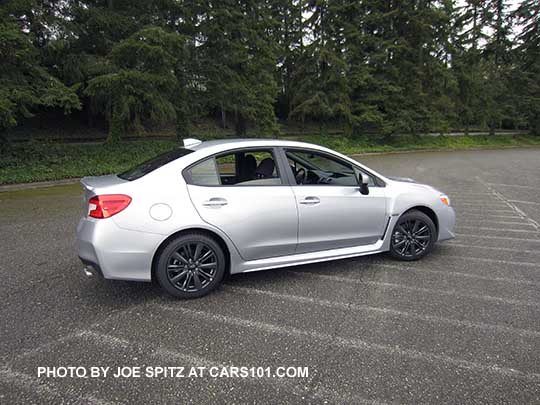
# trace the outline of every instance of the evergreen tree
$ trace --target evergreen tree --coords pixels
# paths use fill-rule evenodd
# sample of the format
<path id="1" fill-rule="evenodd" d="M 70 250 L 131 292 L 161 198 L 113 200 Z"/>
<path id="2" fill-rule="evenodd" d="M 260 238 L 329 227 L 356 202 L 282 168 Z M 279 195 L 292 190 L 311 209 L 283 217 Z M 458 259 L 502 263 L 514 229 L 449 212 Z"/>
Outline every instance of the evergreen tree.
<path id="1" fill-rule="evenodd" d="M 30 117 L 36 111 L 48 108 L 61 108 L 67 113 L 74 109 L 80 108 L 79 100 L 73 88 L 68 87 L 51 75 L 43 65 L 40 51 L 34 44 L 39 41 L 35 38 L 34 30 L 27 26 L 27 32 L 23 32 L 20 27 L 17 16 L 11 14 L 14 10 L 9 7 L 0 8 L 0 131 L 17 124 L 21 119 Z"/>
<path id="2" fill-rule="evenodd" d="M 276 81 L 278 85 L 278 93 L 276 101 L 276 112 L 279 118 L 284 119 L 288 119 L 292 106 L 292 99 L 294 91 L 294 82 L 293 77 L 297 76 L 296 74 L 303 51 L 302 12 L 302 4 L 301 0 L 277 0 L 270 2 L 272 23 L 270 27 L 271 37 L 277 52 Z"/>
<path id="3" fill-rule="evenodd" d="M 236 135 L 245 136 L 248 124 L 256 126 L 263 132 L 273 133 L 278 130 L 274 109 L 274 102 L 278 91 L 275 77 L 276 57 L 270 34 L 269 25 L 270 8 L 268 3 L 242 0 L 225 0 L 208 6 L 201 16 L 200 30 L 201 74 L 205 91 L 207 107 L 221 111 L 225 123 L 227 113 L 233 116 Z"/>
<path id="4" fill-rule="evenodd" d="M 252 128 L 263 133 L 276 133 L 277 118 L 315 123 L 357 134 L 423 133 L 461 127 L 468 133 L 471 127 L 489 128 L 491 133 L 502 127 L 524 127 L 540 133 L 539 2 L 522 0 L 515 12 L 509 13 L 509 0 L 248 0 L 224 0 L 217 2 L 193 0 L 6 0 L 0 7 L 0 130 L 17 124 L 25 117 L 51 109 L 73 110 L 83 106 L 90 127 L 94 120 L 108 120 L 110 139 L 116 139 L 125 131 L 164 124 L 175 125 L 178 137 L 188 136 L 192 122 L 220 116 L 223 128 L 232 123 L 238 136 Z M 512 31 L 515 23 L 519 27 L 515 38 Z"/>
<path id="5" fill-rule="evenodd" d="M 463 6 L 457 8 L 453 16 L 453 41 L 452 70 L 457 82 L 458 90 L 456 102 L 459 121 L 464 130 L 465 134 L 469 133 L 471 124 L 478 124 L 482 125 L 486 122 L 484 104 L 483 100 L 485 83 L 485 74 L 480 45 L 485 38 L 485 34 L 483 30 L 483 23 L 485 19 L 485 10 L 484 2 L 480 0 L 466 0 Z"/>
<path id="6" fill-rule="evenodd" d="M 486 72 L 486 78 L 483 97 L 485 104 L 485 113 L 487 122 L 491 135 L 495 134 L 495 129 L 502 127 L 502 120 L 511 116 L 513 107 L 509 101 L 508 95 L 511 91 L 509 74 L 512 66 L 512 44 L 510 37 L 512 30 L 512 20 L 508 8 L 507 2 L 503 0 L 490 0 L 485 3 L 486 11 L 484 21 L 484 25 L 492 30 L 492 34 L 486 39 L 486 44 L 483 52 L 483 56 Z"/>
<path id="7" fill-rule="evenodd" d="M 518 19 L 518 24 L 522 26 L 522 30 L 518 37 L 519 44 L 517 49 L 518 53 L 518 66 L 515 76 L 518 89 L 519 95 L 516 99 L 519 111 L 523 114 L 529 129 L 535 134 L 540 135 L 540 2 L 532 0 L 526 0 L 521 2 L 515 14 Z"/>
<path id="8" fill-rule="evenodd" d="M 180 68 L 183 54 L 184 38 L 175 33 L 167 33 L 162 28 L 152 27 L 141 30 L 114 46 L 110 54 L 110 68 L 111 72 L 97 76 L 89 81 L 85 93 L 92 98 L 95 106 L 106 115 L 109 122 L 109 141 L 119 140 L 123 132 L 131 128 L 140 128 L 144 122 L 159 123 L 175 120 L 178 104 L 179 83 L 174 71 Z"/>
<path id="9" fill-rule="evenodd" d="M 299 67 L 296 71 L 293 79 L 295 83 L 295 93 L 292 99 L 292 110 L 289 115 L 294 118 L 299 118 L 303 123 L 307 119 L 315 120 L 322 126 L 329 122 L 348 124 L 352 123 L 351 110 L 351 105 L 347 80 L 347 69 L 343 52 L 343 45 L 344 41 L 341 18 L 344 4 L 341 0 L 313 0 L 307 2 L 303 11 L 308 17 L 304 22 L 304 31 L 309 38 L 303 48 L 303 53 L 299 61 Z"/>

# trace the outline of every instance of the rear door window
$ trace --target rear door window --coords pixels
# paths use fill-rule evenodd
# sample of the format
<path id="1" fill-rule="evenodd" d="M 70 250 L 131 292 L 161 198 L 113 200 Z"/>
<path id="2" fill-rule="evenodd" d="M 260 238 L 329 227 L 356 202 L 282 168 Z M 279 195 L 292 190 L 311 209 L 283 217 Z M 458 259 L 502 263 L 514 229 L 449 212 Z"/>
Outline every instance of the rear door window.
<path id="1" fill-rule="evenodd" d="M 249 149 L 223 154 L 206 160 L 195 165 L 187 171 L 186 181 L 190 184 L 206 186 L 210 185 L 235 186 L 264 185 L 278 185 L 282 184 L 275 157 L 272 150 L 253 150 Z"/>

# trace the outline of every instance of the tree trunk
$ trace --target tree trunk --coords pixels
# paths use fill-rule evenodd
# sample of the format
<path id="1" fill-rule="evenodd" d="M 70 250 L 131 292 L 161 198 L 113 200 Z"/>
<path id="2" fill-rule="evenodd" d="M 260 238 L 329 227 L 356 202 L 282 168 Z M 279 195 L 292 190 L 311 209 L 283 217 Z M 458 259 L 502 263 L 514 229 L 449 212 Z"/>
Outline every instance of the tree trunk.
<path id="1" fill-rule="evenodd" d="M 225 129 L 227 125 L 226 118 L 226 112 L 223 106 L 223 104 L 221 104 L 221 128 Z"/>
<path id="2" fill-rule="evenodd" d="M 246 135 L 246 121 L 242 114 L 237 114 L 237 117 L 235 125 L 235 132 L 236 136 L 242 137 Z"/>
<path id="3" fill-rule="evenodd" d="M 113 112 L 109 121 L 109 129 L 107 138 L 106 143 L 116 143 L 120 141 L 122 136 L 123 128 L 123 123 L 116 113 Z"/>

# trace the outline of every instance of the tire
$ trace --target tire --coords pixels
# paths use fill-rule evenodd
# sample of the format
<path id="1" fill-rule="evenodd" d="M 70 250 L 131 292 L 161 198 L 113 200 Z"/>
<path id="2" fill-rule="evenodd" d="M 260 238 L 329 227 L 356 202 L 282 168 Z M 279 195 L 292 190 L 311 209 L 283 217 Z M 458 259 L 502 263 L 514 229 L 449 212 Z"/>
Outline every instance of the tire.
<path id="1" fill-rule="evenodd" d="M 392 232 L 390 246 L 390 252 L 391 256 L 397 259 L 405 261 L 412 261 L 420 259 L 431 252 L 436 241 L 436 228 L 432 220 L 427 215 L 420 211 L 416 210 L 412 210 L 403 214 L 398 220 Z"/>
<path id="2" fill-rule="evenodd" d="M 185 299 L 202 297 L 216 288 L 221 282 L 224 276 L 226 263 L 225 253 L 221 247 L 213 238 L 201 233 L 194 232 L 192 233 L 184 234 L 170 241 L 161 251 L 158 258 L 155 273 L 157 279 L 161 287 L 172 296 Z"/>

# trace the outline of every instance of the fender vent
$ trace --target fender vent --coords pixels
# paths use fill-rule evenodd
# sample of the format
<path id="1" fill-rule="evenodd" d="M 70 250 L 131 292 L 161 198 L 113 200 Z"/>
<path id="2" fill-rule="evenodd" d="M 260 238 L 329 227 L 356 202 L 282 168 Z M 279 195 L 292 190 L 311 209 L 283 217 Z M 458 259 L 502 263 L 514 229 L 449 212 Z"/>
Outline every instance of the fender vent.
<path id="1" fill-rule="evenodd" d="M 387 232 L 388 228 L 391 218 L 391 217 L 392 216 L 388 217 L 384 231 L 380 239 L 382 240 L 384 239 Z"/>

